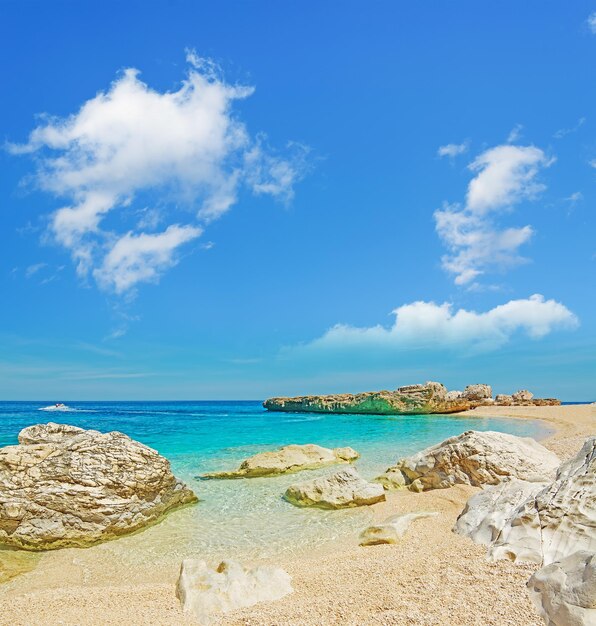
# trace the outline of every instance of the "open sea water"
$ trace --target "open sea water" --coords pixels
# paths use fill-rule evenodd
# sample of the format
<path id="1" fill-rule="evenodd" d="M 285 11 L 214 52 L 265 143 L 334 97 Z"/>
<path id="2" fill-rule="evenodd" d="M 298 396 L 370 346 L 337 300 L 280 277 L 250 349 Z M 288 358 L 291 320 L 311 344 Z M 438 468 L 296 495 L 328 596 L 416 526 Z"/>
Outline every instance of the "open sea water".
<path id="1" fill-rule="evenodd" d="M 201 480 L 201 473 L 235 468 L 247 456 L 287 444 L 315 443 L 327 447 L 351 446 L 362 455 L 356 466 L 363 477 L 372 479 L 402 457 L 470 429 L 502 431 L 521 436 L 544 437 L 549 431 L 539 422 L 517 419 L 459 417 L 455 415 L 395 416 L 273 413 L 265 411 L 259 401 L 136 402 L 66 402 L 73 410 L 66 412 L 47 412 L 38 410 L 52 402 L 0 402 L 0 446 L 17 443 L 17 434 L 23 427 L 42 422 L 53 421 L 104 431 L 118 430 L 155 449 L 170 460 L 174 473 L 186 481 L 200 499 L 199 504 L 171 513 L 159 524 L 144 531 L 79 553 L 103 551 L 118 567 L 134 571 L 136 565 L 180 562 L 184 557 L 258 559 L 312 548 L 349 533 L 358 533 L 373 517 L 368 508 L 333 511 L 297 508 L 281 499 L 290 483 L 334 472 L 334 467 L 271 478 L 228 480 Z"/>

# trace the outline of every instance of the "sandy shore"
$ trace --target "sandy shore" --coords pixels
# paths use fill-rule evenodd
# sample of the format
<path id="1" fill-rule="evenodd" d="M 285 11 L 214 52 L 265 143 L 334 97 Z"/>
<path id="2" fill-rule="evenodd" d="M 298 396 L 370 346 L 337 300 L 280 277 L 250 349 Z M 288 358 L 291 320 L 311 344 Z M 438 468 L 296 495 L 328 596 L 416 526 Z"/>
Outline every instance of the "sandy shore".
<path id="1" fill-rule="evenodd" d="M 485 548 L 452 533 L 451 529 L 466 500 L 478 489 L 458 486 L 450 489 L 417 494 L 406 491 L 391 492 L 386 502 L 373 507 L 375 519 L 382 519 L 391 514 L 418 511 L 439 511 L 440 517 L 415 521 L 401 544 L 360 548 L 355 536 L 338 540 L 313 554 L 275 561 L 292 575 L 295 593 L 277 602 L 230 613 L 219 623 L 229 625 L 264 625 L 321 626 L 334 624 L 373 625 L 536 625 L 543 624 L 526 595 L 525 583 L 536 567 L 515 565 L 505 561 L 490 563 L 485 560 Z M 156 572 L 156 583 L 131 585 L 123 574 L 120 584 L 78 579 L 76 559 L 47 559 L 42 556 L 34 570 L 23 574 L 0 587 L 0 624 L 21 625 L 128 624 L 187 624 L 193 622 L 182 613 L 174 593 L 175 571 Z M 577 405 L 560 407 L 484 407 L 465 414 L 543 420 L 554 433 L 541 442 L 564 459 L 578 451 L 586 437 L 596 433 L 596 406 Z"/>

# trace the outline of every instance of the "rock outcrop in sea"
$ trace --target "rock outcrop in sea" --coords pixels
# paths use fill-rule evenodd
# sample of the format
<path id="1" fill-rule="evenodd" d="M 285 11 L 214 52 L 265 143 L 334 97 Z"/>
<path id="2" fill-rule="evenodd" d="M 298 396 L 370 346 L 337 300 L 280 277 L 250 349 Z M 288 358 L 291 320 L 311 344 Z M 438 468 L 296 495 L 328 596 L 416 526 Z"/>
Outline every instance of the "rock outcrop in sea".
<path id="1" fill-rule="evenodd" d="M 289 397 L 276 397 L 267 399 L 262 405 L 270 411 L 293 412 L 315 412 L 373 414 L 445 414 L 464 411 L 480 406 L 500 404 L 493 399 L 491 386 L 484 384 L 476 384 L 467 386 L 464 391 L 448 391 L 445 386 L 437 382 L 427 382 L 423 384 L 418 384 L 401 387 L 394 391 L 376 391 L 353 394 L 320 395 Z M 554 399 L 535 399 L 531 393 L 524 390 L 507 397 L 502 404 L 531 405 L 541 406 L 546 405 L 559 405 L 561 401 Z M 496 398 L 506 398 L 501 395 Z"/>
<path id="2" fill-rule="evenodd" d="M 565 558 L 579 550 L 596 551 L 596 436 L 588 439 L 575 457 L 560 466 L 554 480 L 536 492 L 527 485 L 527 497 L 523 499 L 522 486 L 513 482 L 506 486 L 491 487 L 481 494 L 471 497 L 453 530 L 488 545 L 488 557 L 493 560 L 503 558 L 546 565 Z M 511 505 L 502 503 L 512 499 Z M 481 530 L 482 526 L 486 526 L 486 533 Z M 520 497 L 512 495 L 515 490 Z"/>
<path id="3" fill-rule="evenodd" d="M 31 550 L 43 550 L 67 547 L 83 547 L 139 530 L 157 521 L 168 511 L 197 501 L 195 494 L 172 474 L 169 462 L 155 451 L 119 432 L 102 433 L 62 424 L 48 423 L 25 428 L 19 435 L 19 444 L 0 448 L 0 544 Z"/>
<path id="4" fill-rule="evenodd" d="M 298 483 L 290 486 L 285 493 L 285 499 L 295 505 L 304 507 L 309 506 L 328 509 L 335 509 L 371 505 L 385 500 L 385 494 L 382 485 L 368 482 L 359 475 L 355 468 L 349 467 L 330 475 Z"/>
<path id="5" fill-rule="evenodd" d="M 244 460 L 237 470 L 204 474 L 202 478 L 233 479 L 272 476 L 304 470 L 321 468 L 330 465 L 353 462 L 359 458 L 359 454 L 350 447 L 344 447 L 331 449 L 313 444 L 305 444 L 303 445 L 288 445 L 274 451 L 269 451 L 257 454 Z"/>
<path id="6" fill-rule="evenodd" d="M 467 431 L 401 460 L 376 479 L 388 489 L 404 486 L 413 491 L 424 491 L 451 487 L 455 484 L 466 484 L 474 486 L 494 485 L 500 482 L 506 477 L 518 478 L 532 483 L 544 481 L 553 478 L 560 462 L 558 457 L 531 438 L 524 438 L 498 432 Z"/>
<path id="7" fill-rule="evenodd" d="M 201 626 L 206 626 L 219 621 L 220 616 L 233 610 L 254 605 L 258 603 L 275 601 L 292 592 L 291 578 L 284 570 L 268 566 L 246 567 L 235 561 L 222 561 L 216 569 L 210 568 L 205 561 L 194 559 L 184 559 L 176 588 L 176 594 L 182 605 L 183 610 L 192 614 Z"/>

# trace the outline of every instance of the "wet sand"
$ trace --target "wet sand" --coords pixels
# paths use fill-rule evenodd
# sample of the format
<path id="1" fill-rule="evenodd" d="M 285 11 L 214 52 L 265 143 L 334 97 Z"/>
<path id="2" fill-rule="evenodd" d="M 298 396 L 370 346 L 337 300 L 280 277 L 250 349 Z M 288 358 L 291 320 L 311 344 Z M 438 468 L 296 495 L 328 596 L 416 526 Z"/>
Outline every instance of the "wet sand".
<path id="1" fill-rule="evenodd" d="M 357 536 L 341 538 L 312 553 L 285 557 L 270 563 L 285 568 L 292 576 L 295 592 L 279 601 L 233 612 L 217 623 L 229 625 L 290 625 L 294 626 L 355 625 L 486 625 L 538 625 L 543 623 L 526 594 L 525 583 L 537 566 L 515 565 L 506 561 L 490 563 L 485 560 L 485 548 L 452 533 L 451 528 L 467 500 L 478 488 L 457 486 L 452 488 L 418 494 L 407 491 L 389 492 L 387 501 L 372 507 L 374 518 L 380 520 L 391 514 L 419 511 L 439 511 L 441 516 L 415 521 L 400 544 L 365 547 L 357 546 Z M 76 551 L 68 550 L 59 555 L 42 555 L 35 568 L 0 586 L 0 624 L 21 625 L 128 624 L 190 624 L 193 620 L 183 614 L 174 593 L 177 569 L 160 563 L 139 564 L 138 568 L 149 568 L 147 572 L 119 571 L 117 562 L 103 575 L 86 576 L 77 562 Z M 536 419 L 543 420 L 554 432 L 541 442 L 564 460 L 578 451 L 587 436 L 596 434 L 596 405 L 576 405 L 560 407 L 483 407 L 467 413 L 473 415 Z"/>

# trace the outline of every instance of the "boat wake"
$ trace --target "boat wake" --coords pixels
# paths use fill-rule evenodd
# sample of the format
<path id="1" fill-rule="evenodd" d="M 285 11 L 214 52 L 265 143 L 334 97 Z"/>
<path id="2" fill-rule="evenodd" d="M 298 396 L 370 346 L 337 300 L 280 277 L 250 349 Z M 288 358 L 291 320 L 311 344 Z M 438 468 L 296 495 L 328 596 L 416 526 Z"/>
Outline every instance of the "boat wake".
<path id="1" fill-rule="evenodd" d="M 57 404 L 39 408 L 38 410 L 42 411 L 63 412 L 74 412 L 78 410 L 73 408 L 72 408 L 62 403 L 57 403 Z"/>

